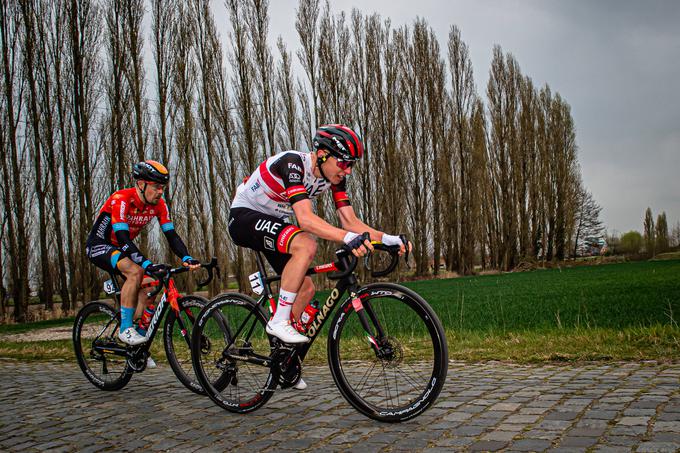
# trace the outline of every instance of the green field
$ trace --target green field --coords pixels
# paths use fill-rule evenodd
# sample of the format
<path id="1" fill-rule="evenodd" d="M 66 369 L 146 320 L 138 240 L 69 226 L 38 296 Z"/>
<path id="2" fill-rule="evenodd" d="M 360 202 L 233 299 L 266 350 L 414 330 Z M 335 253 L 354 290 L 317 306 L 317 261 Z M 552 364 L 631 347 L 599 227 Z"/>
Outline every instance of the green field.
<path id="1" fill-rule="evenodd" d="M 680 260 L 599 265 L 484 276 L 409 282 L 405 285 L 421 294 L 435 309 L 446 329 L 451 359 L 466 360 L 510 360 L 520 362 L 602 360 L 680 360 Z M 45 342 L 22 344 L 0 341 L 0 356 L 43 359 L 50 356 L 70 359 L 72 355 L 67 342 Z M 325 361 L 325 338 L 318 338 L 308 357 L 315 361 Z M 31 328 L 29 326 L 0 326 L 0 335 Z M 319 299 L 324 299 L 327 293 L 319 293 Z M 158 352 L 162 349 L 161 342 L 157 341 Z"/>

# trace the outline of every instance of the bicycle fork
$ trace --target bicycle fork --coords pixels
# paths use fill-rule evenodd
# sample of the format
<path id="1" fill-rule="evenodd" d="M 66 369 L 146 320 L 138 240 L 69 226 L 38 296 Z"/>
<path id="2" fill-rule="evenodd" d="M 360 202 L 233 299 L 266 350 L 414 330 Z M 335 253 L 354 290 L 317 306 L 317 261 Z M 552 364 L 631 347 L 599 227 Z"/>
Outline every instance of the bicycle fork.
<path id="1" fill-rule="evenodd" d="M 356 292 L 356 288 L 352 288 L 349 292 L 352 306 L 359 319 L 360 323 L 364 330 L 368 341 L 378 358 L 382 358 L 391 351 L 385 351 L 376 338 L 381 339 L 385 338 L 384 332 L 371 306 L 367 301 L 363 302 Z"/>

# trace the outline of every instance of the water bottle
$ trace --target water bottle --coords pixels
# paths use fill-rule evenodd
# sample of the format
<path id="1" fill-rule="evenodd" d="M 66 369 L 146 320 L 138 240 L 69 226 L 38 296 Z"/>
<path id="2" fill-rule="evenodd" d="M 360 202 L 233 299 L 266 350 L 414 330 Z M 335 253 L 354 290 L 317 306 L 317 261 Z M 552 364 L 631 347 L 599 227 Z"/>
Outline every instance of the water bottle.
<path id="1" fill-rule="evenodd" d="M 155 311 L 155 307 L 153 304 L 149 304 L 143 312 L 141 317 L 139 321 L 137 330 L 139 334 L 145 336 L 151 320 L 153 317 Z"/>
<path id="2" fill-rule="evenodd" d="M 313 300 L 307 305 L 301 315 L 300 319 L 300 323 L 305 331 L 309 328 L 314 321 L 318 312 L 319 304 L 318 300 Z"/>

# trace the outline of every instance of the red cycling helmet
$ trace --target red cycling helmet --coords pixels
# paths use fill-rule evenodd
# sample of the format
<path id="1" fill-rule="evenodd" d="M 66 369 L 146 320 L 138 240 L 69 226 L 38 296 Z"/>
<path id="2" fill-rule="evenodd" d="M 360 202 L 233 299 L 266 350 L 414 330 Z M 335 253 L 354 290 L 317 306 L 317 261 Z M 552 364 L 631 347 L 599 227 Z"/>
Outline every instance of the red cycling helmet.
<path id="1" fill-rule="evenodd" d="M 355 161 L 361 158 L 363 154 L 363 144 L 359 135 L 350 128 L 344 125 L 338 124 L 323 125 L 319 127 L 314 138 L 314 150 L 326 150 L 333 156 L 344 161 Z"/>

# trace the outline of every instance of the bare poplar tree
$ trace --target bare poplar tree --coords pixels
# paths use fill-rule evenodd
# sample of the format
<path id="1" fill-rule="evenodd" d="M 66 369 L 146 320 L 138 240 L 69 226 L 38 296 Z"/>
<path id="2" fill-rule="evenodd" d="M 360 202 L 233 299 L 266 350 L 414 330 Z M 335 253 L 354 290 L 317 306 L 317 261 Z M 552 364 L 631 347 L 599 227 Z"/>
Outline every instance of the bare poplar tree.
<path id="1" fill-rule="evenodd" d="M 23 22 L 23 36 L 21 49 L 23 57 L 22 75 L 26 78 L 27 88 L 27 111 L 27 129 L 31 131 L 32 143 L 28 145 L 33 166 L 34 187 L 37 200 L 37 212 L 39 228 L 38 234 L 40 271 L 39 293 L 40 299 L 49 310 L 53 310 L 53 286 L 49 258 L 47 222 L 46 190 L 44 186 L 43 167 L 43 145 L 41 135 L 41 130 L 44 116 L 40 108 L 41 102 L 38 85 L 36 78 L 40 73 L 39 68 L 40 60 L 39 55 L 43 50 L 40 46 L 40 42 L 37 38 L 40 34 L 38 29 L 44 25 L 42 16 L 38 16 L 36 9 L 37 5 L 32 1 L 20 2 Z M 28 249 L 24 253 L 28 254 Z"/>
<path id="2" fill-rule="evenodd" d="M 144 16 L 144 0 L 122 0 L 123 19 L 122 33 L 127 64 L 122 68 L 129 87 L 134 113 L 134 148 L 136 152 L 136 158 L 139 162 L 145 159 L 146 151 L 146 106 L 144 81 L 145 77 L 145 70 L 143 60 L 143 50 L 142 23 Z"/>
<path id="3" fill-rule="evenodd" d="M 240 152 L 246 164 L 247 173 L 252 172 L 261 159 L 265 157 L 260 138 L 261 130 L 259 117 L 254 96 L 254 87 L 256 74 L 252 57 L 252 50 L 248 43 L 247 30 L 245 26 L 243 5 L 235 0 L 227 0 L 227 8 L 230 15 L 230 21 L 232 28 L 232 46 L 231 63 L 234 75 L 235 102 L 237 114 L 237 125 L 240 137 L 239 144 Z"/>
<path id="4" fill-rule="evenodd" d="M 293 76 L 291 67 L 292 63 L 291 58 L 291 54 L 287 50 L 282 37 L 278 37 L 277 45 L 281 58 L 279 66 L 276 73 L 277 109 L 281 112 L 281 120 L 278 124 L 277 140 L 283 149 L 294 150 L 298 149 L 299 141 L 298 142 L 299 124 L 297 101 L 297 90 Z"/>
<path id="5" fill-rule="evenodd" d="M 7 234 L 9 255 L 14 260 L 10 270 L 11 290 L 14 303 L 14 319 L 18 322 L 25 322 L 28 308 L 29 284 L 29 258 L 27 253 L 29 241 L 27 226 L 27 212 L 26 199 L 23 185 L 27 172 L 20 164 L 26 157 L 18 142 L 19 138 L 18 125 L 21 116 L 24 79 L 16 72 L 20 70 L 20 61 L 18 55 L 21 21 L 21 12 L 17 1 L 3 1 L 0 5 L 0 31 L 2 54 L 3 97 L 2 102 L 3 119 L 0 126 L 0 135 L 2 154 L 3 201 L 7 224 Z"/>
<path id="6" fill-rule="evenodd" d="M 575 226 L 575 234 L 572 242 L 573 246 L 573 256 L 576 257 L 578 249 L 584 245 L 589 239 L 602 237 L 604 233 L 602 223 L 599 217 L 600 216 L 601 208 L 595 200 L 592 194 L 580 185 L 578 195 L 578 205 L 576 213 Z"/>
<path id="7" fill-rule="evenodd" d="M 648 257 L 653 257 L 656 253 L 655 248 L 656 242 L 655 231 L 655 227 L 652 212 L 649 206 L 645 212 L 645 215 L 643 227 L 644 231 L 643 236 L 645 245 L 645 249 Z"/>
<path id="8" fill-rule="evenodd" d="M 319 92 L 318 82 L 319 74 L 317 51 L 320 39 L 317 24 L 319 16 L 319 0 L 300 0 L 298 8 L 296 11 L 296 27 L 302 48 L 297 53 L 298 57 L 309 80 L 311 93 L 311 102 L 308 98 L 303 89 L 300 90 L 301 96 L 301 101 L 303 113 L 307 113 L 303 121 L 303 137 L 307 137 L 319 124 L 318 100 Z"/>
<path id="9" fill-rule="evenodd" d="M 198 184 L 196 178 L 194 152 L 196 141 L 196 128 L 193 108 L 194 104 L 196 85 L 196 64 L 194 58 L 194 25 L 188 5 L 182 2 L 178 2 L 176 19 L 173 23 L 173 43 L 174 57 L 172 61 L 173 82 L 172 87 L 172 124 L 175 136 L 175 147 L 178 159 L 177 161 L 174 193 L 176 194 L 173 205 L 176 224 L 184 226 L 187 236 L 188 245 L 191 249 L 196 242 L 197 235 L 194 228 L 193 215 L 195 194 Z"/>
<path id="10" fill-rule="evenodd" d="M 498 201 L 497 221 L 500 227 L 496 239 L 498 248 L 496 255 L 502 269 L 507 270 L 513 268 L 516 262 L 516 241 L 517 219 L 515 208 L 515 188 L 513 184 L 515 168 L 513 160 L 516 140 L 517 88 L 516 84 L 518 69 L 516 62 L 510 54 L 505 58 L 500 47 L 495 45 L 487 89 L 490 135 L 489 151 L 490 153 L 495 196 Z"/>
<path id="11" fill-rule="evenodd" d="M 249 4 L 246 10 L 245 18 L 252 46 L 254 67 L 256 75 L 255 83 L 258 93 L 264 125 L 264 137 L 266 141 L 264 145 L 265 155 L 271 155 L 277 153 L 276 132 L 279 116 L 276 106 L 275 73 L 272 53 L 267 41 L 268 36 L 269 22 L 268 12 L 269 0 L 249 0 Z"/>
<path id="12" fill-rule="evenodd" d="M 658 215 L 656 224 L 655 229 L 655 251 L 658 255 L 658 253 L 664 253 L 668 251 L 669 247 L 669 234 L 666 214 L 667 213 L 663 212 Z"/>
<path id="13" fill-rule="evenodd" d="M 106 26 L 106 43 L 108 66 L 103 83 L 105 87 L 108 111 L 107 144 L 107 149 L 109 181 L 109 192 L 113 193 L 121 188 L 129 179 L 129 168 L 133 158 L 131 153 L 132 137 L 130 131 L 134 130 L 130 108 L 132 103 L 130 86 L 125 77 L 126 69 L 131 65 L 130 56 L 126 50 L 125 37 L 126 30 L 125 5 L 117 0 L 109 0 L 106 6 L 105 18 Z"/>
<path id="14" fill-rule="evenodd" d="M 173 80 L 172 60 L 174 55 L 172 32 L 176 18 L 175 13 L 177 6 L 177 0 L 152 0 L 151 44 L 156 72 L 157 99 L 156 118 L 156 130 L 158 147 L 154 154 L 159 155 L 165 165 L 171 166 L 171 148 L 172 134 L 170 127 L 171 110 L 174 105 L 170 99 Z M 169 207 L 172 208 L 172 198 L 170 193 L 165 193 L 165 200 Z M 170 251 L 166 248 L 166 261 L 170 260 Z"/>
<path id="15" fill-rule="evenodd" d="M 201 124 L 203 144 L 203 153 L 205 157 L 204 170 L 207 174 L 209 189 L 199 194 L 202 198 L 208 197 L 208 212 L 213 214 L 209 218 L 205 214 L 206 210 L 201 210 L 200 215 L 206 227 L 210 224 L 210 234 L 205 234 L 203 254 L 207 257 L 212 255 L 211 251 L 220 252 L 218 248 L 225 241 L 224 233 L 226 226 L 219 214 L 219 206 L 226 202 L 221 191 L 217 190 L 218 167 L 220 158 L 216 147 L 217 141 L 213 110 L 214 104 L 212 100 L 217 94 L 219 81 L 218 76 L 221 70 L 219 57 L 221 50 L 213 17 L 207 2 L 200 0 L 194 0 L 192 5 L 195 27 L 194 39 L 199 77 L 198 116 Z M 211 283 L 210 290 L 211 296 L 219 292 L 219 282 L 215 280 Z M 223 252 L 220 257 L 227 256 Z"/>
<path id="16" fill-rule="evenodd" d="M 84 255 L 84 244 L 94 219 L 94 209 L 92 175 L 93 161 L 91 137 L 95 110 L 98 100 L 96 91 L 99 78 L 98 50 L 101 26 L 99 6 L 90 0 L 71 0 L 68 9 L 69 32 L 68 49 L 70 64 L 71 103 L 70 110 L 75 142 L 75 175 L 78 186 L 77 194 L 78 210 L 78 230 L 76 236 L 76 246 L 78 261 L 78 273 L 81 277 L 80 287 L 84 291 L 84 300 L 90 300 L 95 284 L 94 273 L 91 265 Z"/>
<path id="17" fill-rule="evenodd" d="M 448 260 L 451 269 L 455 267 L 461 274 L 469 274 L 473 268 L 475 237 L 478 232 L 474 229 L 474 215 L 478 192 L 474 191 L 474 181 L 471 174 L 474 170 L 472 155 L 475 149 L 472 145 L 472 114 L 476 99 L 472 67 L 468 47 L 463 41 L 459 29 L 453 25 L 449 33 L 448 49 L 449 67 L 451 74 L 452 89 L 451 118 L 451 146 L 447 146 L 443 158 L 448 164 L 448 177 L 444 179 L 444 191 L 447 211 L 452 214 L 445 217 L 444 221 Z"/>

